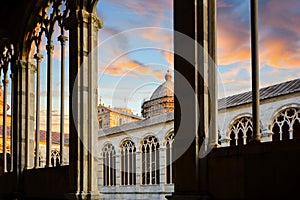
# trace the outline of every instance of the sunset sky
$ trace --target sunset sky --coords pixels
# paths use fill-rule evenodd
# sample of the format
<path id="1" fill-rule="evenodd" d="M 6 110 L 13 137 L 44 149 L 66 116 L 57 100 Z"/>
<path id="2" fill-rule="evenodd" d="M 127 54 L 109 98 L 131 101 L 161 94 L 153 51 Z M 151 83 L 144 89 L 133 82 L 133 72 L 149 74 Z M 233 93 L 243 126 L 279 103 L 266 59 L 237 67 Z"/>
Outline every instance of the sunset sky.
<path id="1" fill-rule="evenodd" d="M 132 109 L 133 113 L 140 115 L 142 102 L 150 97 L 152 93 L 164 80 L 164 76 L 167 70 L 173 71 L 173 37 L 173 9 L 172 0 L 100 0 L 97 7 L 97 15 L 104 20 L 104 27 L 99 30 L 99 43 L 98 48 L 99 56 L 98 91 L 105 105 L 115 107 L 126 107 Z M 260 86 L 262 87 L 300 77 L 300 0 L 259 0 L 260 76 Z M 219 98 L 251 90 L 250 31 L 249 0 L 217 0 L 217 31 L 218 49 L 217 53 L 219 76 Z M 60 66 L 60 45 L 56 38 L 59 36 L 59 31 L 56 27 L 53 41 L 55 45 L 53 63 L 53 131 L 59 131 L 60 121 L 60 77 L 61 73 Z M 45 39 L 44 37 L 41 52 L 44 56 L 41 66 L 41 129 L 46 129 L 46 110 L 47 82 Z M 65 84 L 65 119 L 68 119 L 69 108 L 68 103 L 68 84 Z M 66 79 L 68 76 L 69 64 L 67 59 L 65 64 Z M 69 51 L 66 44 L 66 58 Z M 68 132 L 67 122 L 64 129 Z"/>
<path id="2" fill-rule="evenodd" d="M 104 27 L 99 32 L 100 57 L 99 76 L 99 93 L 106 105 L 129 107 L 136 113 L 140 113 L 140 106 L 144 98 L 149 98 L 154 89 L 164 81 L 163 76 L 168 68 L 172 69 L 172 55 L 167 52 L 172 52 L 172 33 L 173 23 L 172 0 L 153 0 L 149 1 L 133 0 L 103 0 L 98 3 L 97 12 L 104 22 Z M 259 0 L 259 6 L 260 67 L 260 81 L 262 87 L 300 77 L 300 0 Z M 220 75 L 220 88 L 225 88 L 218 93 L 222 97 L 246 91 L 251 90 L 250 32 L 249 0 L 217 0 L 218 58 L 218 68 Z M 144 27 L 158 27 L 148 29 Z M 154 48 L 148 49 L 149 45 Z"/>

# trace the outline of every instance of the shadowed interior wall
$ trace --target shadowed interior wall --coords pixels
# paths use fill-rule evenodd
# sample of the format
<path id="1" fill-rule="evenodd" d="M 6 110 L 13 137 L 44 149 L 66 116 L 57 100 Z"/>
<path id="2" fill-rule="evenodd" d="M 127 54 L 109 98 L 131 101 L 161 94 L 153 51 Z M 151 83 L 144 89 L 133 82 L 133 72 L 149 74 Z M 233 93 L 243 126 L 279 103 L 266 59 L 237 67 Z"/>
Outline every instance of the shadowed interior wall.
<path id="1" fill-rule="evenodd" d="M 214 199 L 288 199 L 298 195 L 298 189 L 300 177 L 300 172 L 299 168 L 300 160 L 300 149 L 299 140 L 290 140 L 286 141 L 258 144 L 250 144 L 243 146 L 239 146 L 216 149 L 212 151 L 208 158 L 208 162 L 209 192 Z"/>

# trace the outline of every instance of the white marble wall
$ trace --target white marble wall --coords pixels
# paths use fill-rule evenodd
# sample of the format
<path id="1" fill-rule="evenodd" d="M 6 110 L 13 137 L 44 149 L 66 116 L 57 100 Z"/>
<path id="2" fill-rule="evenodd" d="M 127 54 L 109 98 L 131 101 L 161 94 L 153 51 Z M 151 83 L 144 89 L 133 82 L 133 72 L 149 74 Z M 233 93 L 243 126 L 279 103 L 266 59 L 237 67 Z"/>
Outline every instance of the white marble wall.
<path id="1" fill-rule="evenodd" d="M 102 149 L 105 144 L 109 143 L 113 144 L 116 150 L 116 155 L 120 154 L 120 148 L 119 148 L 123 141 L 129 139 L 134 142 L 137 152 L 140 152 L 141 144 L 144 138 L 151 135 L 157 137 L 160 147 L 161 148 L 165 148 L 165 139 L 168 134 L 174 131 L 174 124 L 173 115 L 167 114 L 169 115 L 163 115 L 143 120 L 142 121 L 125 124 L 119 127 L 119 129 L 108 129 L 104 132 L 100 130 L 98 140 L 98 156 L 99 160 L 98 171 L 98 187 L 100 192 L 104 194 L 104 199 L 148 199 L 165 199 L 165 196 L 172 193 L 174 190 L 174 185 L 162 183 L 154 185 L 141 185 L 140 174 L 136 174 L 136 179 L 137 185 L 133 185 L 127 186 L 120 185 L 120 181 L 117 180 L 117 186 L 103 186 L 103 183 L 101 155 Z M 139 166 L 141 161 L 139 157 L 141 154 L 137 153 L 137 161 L 136 165 Z M 160 158 L 160 163 L 164 163 L 164 162 L 163 157 Z M 166 169 L 162 169 L 162 164 L 159 171 L 163 171 Z M 160 173 L 163 174 L 165 177 L 165 173 Z"/>
<path id="2" fill-rule="evenodd" d="M 263 100 L 261 101 L 260 112 L 260 117 L 262 132 L 262 142 L 269 142 L 273 140 L 270 134 L 269 135 L 266 133 L 271 133 L 271 125 L 278 112 L 285 109 L 289 107 L 300 107 L 300 93 L 291 94 Z M 229 138 L 229 133 L 230 135 L 229 129 L 231 124 L 237 119 L 243 116 L 252 116 L 252 109 L 251 104 L 247 104 L 221 110 L 219 111 L 218 116 L 218 125 L 220 133 L 223 138 Z M 221 146 L 229 146 L 224 142 Z"/>

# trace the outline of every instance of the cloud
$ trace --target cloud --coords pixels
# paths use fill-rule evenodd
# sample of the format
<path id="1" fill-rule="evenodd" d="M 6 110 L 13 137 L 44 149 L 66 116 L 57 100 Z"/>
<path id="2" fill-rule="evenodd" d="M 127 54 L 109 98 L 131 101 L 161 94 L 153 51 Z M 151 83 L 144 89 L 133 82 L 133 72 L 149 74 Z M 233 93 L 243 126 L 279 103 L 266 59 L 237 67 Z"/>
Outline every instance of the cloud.
<path id="1" fill-rule="evenodd" d="M 103 37 L 107 40 L 102 40 L 99 44 L 99 56 L 100 60 L 99 65 L 99 74 L 107 74 L 115 76 L 124 76 L 125 74 L 131 76 L 141 77 L 141 75 L 151 75 L 159 80 L 163 80 L 163 72 L 160 70 L 156 70 L 155 66 L 169 65 L 172 69 L 173 62 L 172 47 L 173 45 L 172 30 L 155 27 L 149 27 L 145 28 L 134 29 L 122 32 L 121 32 L 114 28 L 108 28 Z M 159 53 L 153 60 L 145 59 L 151 56 L 155 50 Z M 143 54 L 139 53 L 143 50 Z M 159 54 L 161 58 L 158 58 Z"/>
<path id="2" fill-rule="evenodd" d="M 233 6 L 232 4 L 225 0 L 218 0 L 217 3 L 217 8 L 229 8 Z"/>
<path id="3" fill-rule="evenodd" d="M 174 69 L 174 53 L 166 51 L 162 51 L 162 54 L 165 59 L 169 65 L 169 68 Z"/>
<path id="4" fill-rule="evenodd" d="M 108 74 L 116 76 L 130 76 L 141 77 L 141 75 L 151 75 L 155 77 L 156 79 L 161 80 L 163 79 L 163 75 L 164 75 L 161 70 L 155 70 L 151 68 L 151 65 L 146 65 L 137 61 L 128 59 L 128 57 L 125 57 L 125 60 L 124 58 L 116 61 L 106 68 L 104 72 L 106 74 Z"/>
<path id="5" fill-rule="evenodd" d="M 235 6 L 229 9 L 225 9 L 222 7 L 218 10 L 217 19 L 218 21 L 217 26 L 218 56 L 218 65 L 227 65 L 235 63 L 242 62 L 250 58 L 250 33 L 247 22 L 246 22 L 239 16 L 240 12 L 235 12 Z"/>
<path id="6" fill-rule="evenodd" d="M 260 46 L 260 61 L 262 66 L 267 65 L 280 68 L 295 68 L 300 66 L 300 14 L 299 9 L 300 5 L 300 1 L 294 0 L 290 0 L 288 3 L 280 0 L 273 0 L 271 1 L 261 1 L 260 4 L 259 20 L 260 24 L 259 28 Z M 249 19 L 244 19 L 245 13 L 249 13 L 249 7 L 242 7 L 236 2 L 234 6 L 226 6 L 227 1 L 219 1 L 218 14 L 218 63 L 221 65 L 227 65 L 245 61 L 250 59 L 251 55 L 250 50 L 250 34 Z"/>
<path id="7" fill-rule="evenodd" d="M 275 67 L 280 68 L 298 68 L 300 65 L 300 20 L 299 22 L 300 14 L 299 10 L 300 2 L 296 0 L 289 0 L 288 3 L 283 1 L 277 0 L 271 0 L 273 1 L 268 1 L 261 5 L 260 20 L 261 20 L 260 24 L 261 50 L 260 48 L 261 57 L 261 61 L 265 64 Z"/>
<path id="8" fill-rule="evenodd" d="M 129 11 L 141 16 L 145 15 L 149 15 L 149 14 L 153 15 L 153 13 L 159 14 L 171 9 L 173 4 L 173 0 L 166 0 L 162 1 L 160 0 L 142 1 L 122 0 L 123 1 L 117 0 L 110 0 L 111 3 L 113 3 L 118 6 L 123 8 L 127 8 Z"/>

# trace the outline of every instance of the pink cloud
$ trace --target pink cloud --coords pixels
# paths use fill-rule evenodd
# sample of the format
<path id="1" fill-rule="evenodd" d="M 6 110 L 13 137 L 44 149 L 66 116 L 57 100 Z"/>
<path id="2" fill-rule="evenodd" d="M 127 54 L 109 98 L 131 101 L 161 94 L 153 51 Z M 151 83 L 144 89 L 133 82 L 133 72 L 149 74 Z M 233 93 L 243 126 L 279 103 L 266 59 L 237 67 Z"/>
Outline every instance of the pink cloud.
<path id="1" fill-rule="evenodd" d="M 132 60 L 131 60 L 127 57 L 125 57 L 125 58 L 117 60 L 105 69 L 104 73 L 116 76 L 134 76 L 138 77 L 141 75 L 151 75 L 155 77 L 159 80 L 163 80 L 163 76 L 164 74 L 159 70 L 153 70 L 148 64 L 148 66 L 136 61 Z"/>
<path id="2" fill-rule="evenodd" d="M 217 3 L 217 8 L 228 8 L 233 6 L 233 5 L 224 0 L 218 0 Z"/>
<path id="3" fill-rule="evenodd" d="M 236 18 L 234 14 L 230 12 L 223 12 L 218 15 L 217 40 L 218 42 L 218 65 L 227 65 L 239 62 L 242 62 L 250 58 L 250 38 L 249 40 L 250 35 L 249 30 L 246 29 L 244 24 Z M 224 17 L 226 14 L 226 19 L 224 22 Z"/>
<path id="4" fill-rule="evenodd" d="M 260 61 L 262 66 L 267 65 L 280 68 L 296 68 L 300 66 L 300 12 L 298 12 L 300 5 L 300 1 L 296 0 L 292 0 L 288 3 L 280 0 L 273 0 L 271 1 L 262 2 L 260 5 L 259 19 L 260 23 L 259 31 L 260 43 Z M 225 9 L 227 3 L 223 1 L 219 1 L 218 24 L 218 64 L 223 65 L 228 65 L 240 62 L 249 61 L 251 56 L 250 49 L 250 28 L 244 21 L 240 19 L 242 14 L 238 14 L 235 12 L 236 6 L 229 9 Z"/>
<path id="5" fill-rule="evenodd" d="M 150 13 L 152 14 L 155 13 L 161 13 L 168 9 L 172 8 L 173 2 L 173 0 L 163 0 L 165 1 L 158 0 L 140 1 L 124 0 L 122 1 L 116 0 L 109 1 L 121 7 L 123 7 L 127 8 L 131 11 L 139 15 L 146 15 Z"/>

